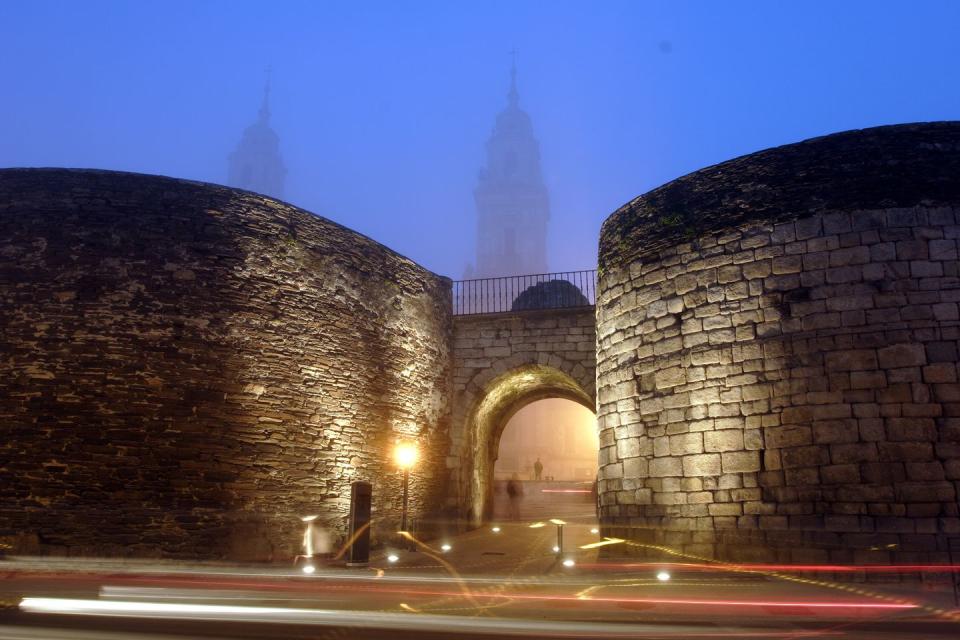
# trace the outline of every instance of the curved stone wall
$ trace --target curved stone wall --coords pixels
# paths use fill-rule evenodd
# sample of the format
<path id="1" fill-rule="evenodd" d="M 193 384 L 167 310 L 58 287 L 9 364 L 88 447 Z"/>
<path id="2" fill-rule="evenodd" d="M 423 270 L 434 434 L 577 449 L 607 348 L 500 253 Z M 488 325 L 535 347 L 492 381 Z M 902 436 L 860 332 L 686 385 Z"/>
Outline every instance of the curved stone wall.
<path id="1" fill-rule="evenodd" d="M 873 561 L 924 557 L 947 561 L 948 538 L 960 536 L 957 495 L 960 484 L 960 386 L 958 380 L 960 273 L 960 123 L 930 123 L 846 132 L 753 154 L 693 173 L 632 201 L 609 217 L 602 228 L 598 298 L 598 417 L 600 422 L 602 515 L 607 527 L 631 528 L 630 535 L 721 557 L 794 560 Z"/>
<path id="2" fill-rule="evenodd" d="M 424 457 L 411 477 L 411 516 L 424 519 L 441 505 L 447 480 L 451 319 L 450 283 L 361 235 L 302 210 L 252 193 L 159 177 L 98 171 L 0 170 L 0 540 L 12 541 L 16 551 L 274 559 L 291 558 L 299 549 L 302 516 L 320 514 L 320 522 L 343 535 L 352 480 L 373 481 L 376 521 L 386 524 L 399 515 L 400 479 L 390 460 L 395 440 L 415 437 Z"/>

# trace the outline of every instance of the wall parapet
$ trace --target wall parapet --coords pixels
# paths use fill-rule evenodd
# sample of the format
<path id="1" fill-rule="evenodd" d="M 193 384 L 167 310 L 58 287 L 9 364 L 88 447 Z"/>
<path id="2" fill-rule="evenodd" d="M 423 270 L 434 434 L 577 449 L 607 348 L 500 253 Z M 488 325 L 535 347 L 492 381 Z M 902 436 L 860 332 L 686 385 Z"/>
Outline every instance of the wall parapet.
<path id="1" fill-rule="evenodd" d="M 834 211 L 852 212 L 906 208 L 921 204 L 930 207 L 956 202 L 960 196 L 960 153 L 960 123 L 952 121 L 885 126 L 837 133 L 746 155 L 685 175 L 629 202 L 606 218 L 601 231 L 599 257 L 600 271 L 647 257 L 655 260 L 657 251 L 742 225 L 762 222 L 774 224 Z"/>

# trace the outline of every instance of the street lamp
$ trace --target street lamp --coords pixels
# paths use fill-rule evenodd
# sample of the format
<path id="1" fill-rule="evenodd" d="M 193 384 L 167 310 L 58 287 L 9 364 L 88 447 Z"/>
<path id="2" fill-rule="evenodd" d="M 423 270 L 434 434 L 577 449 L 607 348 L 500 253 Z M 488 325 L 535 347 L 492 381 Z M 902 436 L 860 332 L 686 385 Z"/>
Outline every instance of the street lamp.
<path id="1" fill-rule="evenodd" d="M 410 470 L 417 460 L 418 454 L 416 444 L 409 442 L 402 442 L 397 444 L 394 454 L 397 465 L 403 472 L 403 490 L 402 513 L 400 530 L 406 533 L 407 529 L 408 494 L 409 476 Z"/>

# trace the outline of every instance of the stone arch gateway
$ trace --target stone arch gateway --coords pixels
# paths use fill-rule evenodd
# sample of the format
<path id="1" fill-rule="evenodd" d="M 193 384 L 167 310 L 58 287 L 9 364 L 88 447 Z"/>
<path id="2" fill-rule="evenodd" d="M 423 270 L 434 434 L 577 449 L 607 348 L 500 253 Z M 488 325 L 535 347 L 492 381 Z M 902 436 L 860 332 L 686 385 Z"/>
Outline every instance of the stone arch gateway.
<path id="1" fill-rule="evenodd" d="M 556 397 L 572 400 L 595 412 L 594 308 L 585 308 L 544 311 L 524 311 L 491 315 L 458 317 L 454 318 L 454 395 L 451 446 L 448 465 L 459 480 L 456 490 L 448 499 L 467 526 L 478 526 L 489 516 L 492 505 L 492 475 L 501 433 L 512 415 L 526 405 L 541 399 Z"/>

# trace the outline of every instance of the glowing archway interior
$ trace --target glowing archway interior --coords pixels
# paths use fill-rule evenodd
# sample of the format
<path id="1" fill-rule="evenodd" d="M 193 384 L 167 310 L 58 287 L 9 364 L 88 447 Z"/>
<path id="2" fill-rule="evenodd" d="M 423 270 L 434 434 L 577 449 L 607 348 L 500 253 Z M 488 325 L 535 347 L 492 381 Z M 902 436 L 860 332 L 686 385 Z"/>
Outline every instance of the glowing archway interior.
<path id="1" fill-rule="evenodd" d="M 511 417 L 524 406 L 536 401 L 549 398 L 562 398 L 574 401 L 595 412 L 594 402 L 584 389 L 571 376 L 556 368 L 544 365 L 526 365 L 504 373 L 487 384 L 471 415 L 469 422 L 472 434 L 473 466 L 470 481 L 470 518 L 473 525 L 479 525 L 488 518 L 492 508 L 492 475 L 502 432 Z"/>

